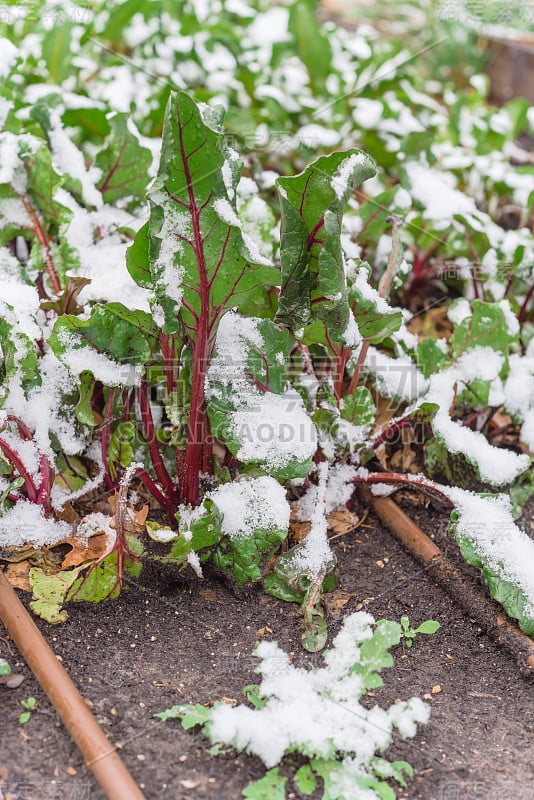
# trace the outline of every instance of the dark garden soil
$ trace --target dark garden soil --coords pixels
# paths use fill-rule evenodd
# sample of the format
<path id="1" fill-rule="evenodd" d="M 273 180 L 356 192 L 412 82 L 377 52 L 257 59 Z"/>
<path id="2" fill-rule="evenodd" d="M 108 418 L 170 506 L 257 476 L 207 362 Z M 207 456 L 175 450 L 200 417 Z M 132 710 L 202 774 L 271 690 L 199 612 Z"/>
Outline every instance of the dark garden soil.
<path id="1" fill-rule="evenodd" d="M 55 628 L 38 620 L 39 627 L 92 708 L 110 741 L 115 745 L 148 799 L 238 800 L 242 789 L 265 772 L 260 760 L 243 755 L 211 757 L 202 734 L 183 731 L 178 721 L 163 723 L 152 715 L 182 701 L 207 703 L 224 697 L 240 699 L 242 686 L 255 681 L 253 647 L 259 637 L 277 639 L 299 664 L 321 664 L 321 656 L 306 654 L 300 646 L 301 620 L 299 609 L 266 596 L 260 588 L 237 592 L 213 575 L 201 581 L 188 572 L 180 574 L 167 567 L 146 566 L 138 583 L 114 602 L 70 605 L 68 622 Z M 384 704 L 413 695 L 426 696 L 432 707 L 431 721 L 414 739 L 398 743 L 390 752 L 413 763 L 415 775 L 408 789 L 398 796 L 415 800 L 531 800 L 534 796 L 532 737 L 534 730 L 533 679 L 521 676 L 513 659 L 489 639 L 427 575 L 393 537 L 369 516 L 362 527 L 333 541 L 341 569 L 341 587 L 329 600 L 329 631 L 335 635 L 343 615 L 363 607 L 377 618 L 397 619 L 405 613 L 415 625 L 428 618 L 439 619 L 442 628 L 433 637 L 419 636 L 410 650 L 403 644 L 396 648 L 394 668 L 384 673 L 385 684 L 370 701 Z M 0 800 L 104 800 L 102 793 L 56 715 L 7 635 L 1 630 L 0 654 L 27 678 L 17 690 L 0 686 Z M 416 505 L 406 497 L 399 501 L 444 550 L 460 564 L 444 512 Z M 20 701 L 31 695 L 37 697 L 37 708 L 27 725 L 19 725 Z M 474 584 L 480 579 L 470 570 Z M 301 797 L 295 789 L 289 798 Z"/>

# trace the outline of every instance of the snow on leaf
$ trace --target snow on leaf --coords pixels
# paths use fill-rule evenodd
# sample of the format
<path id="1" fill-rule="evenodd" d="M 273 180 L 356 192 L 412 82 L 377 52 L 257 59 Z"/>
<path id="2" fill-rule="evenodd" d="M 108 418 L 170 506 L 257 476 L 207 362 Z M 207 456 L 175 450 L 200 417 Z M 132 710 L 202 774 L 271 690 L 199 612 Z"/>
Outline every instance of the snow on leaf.
<path id="1" fill-rule="evenodd" d="M 340 341 L 349 323 L 350 313 L 343 255 L 340 240 L 342 215 L 352 190 L 376 173 L 370 158 L 361 151 L 351 150 L 321 157 L 296 176 L 279 178 L 277 182 L 281 201 L 281 248 L 282 282 L 277 320 L 292 330 L 299 330 L 316 317 L 325 324 L 334 340 Z"/>
<path id="2" fill-rule="evenodd" d="M 228 153 L 223 134 L 205 122 L 198 107 L 190 97 L 183 93 L 171 94 L 165 117 L 161 161 L 156 181 L 150 193 L 151 209 L 149 225 L 137 247 L 136 276 L 140 271 L 143 248 L 145 261 L 149 266 L 155 300 L 163 310 L 166 332 L 176 332 L 179 313 L 192 341 L 214 335 L 219 319 L 225 311 L 251 299 L 262 285 L 276 285 L 279 281 L 279 272 L 245 242 L 235 210 L 229 200 L 225 179 L 229 177 L 223 167 Z M 149 282 L 145 268 L 142 286 Z"/>

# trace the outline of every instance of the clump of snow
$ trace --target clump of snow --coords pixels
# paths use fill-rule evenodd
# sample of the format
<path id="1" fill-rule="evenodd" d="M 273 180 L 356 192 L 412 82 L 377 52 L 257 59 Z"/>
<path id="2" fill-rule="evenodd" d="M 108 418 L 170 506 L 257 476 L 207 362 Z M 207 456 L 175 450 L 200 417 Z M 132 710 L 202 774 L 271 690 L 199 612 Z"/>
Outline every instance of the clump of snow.
<path id="1" fill-rule="evenodd" d="M 425 218 L 440 223 L 448 225 L 455 214 L 469 214 L 476 213 L 477 209 L 473 199 L 454 187 L 451 183 L 454 179 L 452 175 L 434 170 L 414 162 L 407 162 L 405 168 L 410 184 L 410 193 L 423 205 L 423 214 Z"/>
<path id="2" fill-rule="evenodd" d="M 94 512 L 83 517 L 76 530 L 76 538 L 80 539 L 86 542 L 95 534 L 104 533 L 106 536 L 106 544 L 107 548 L 111 548 L 115 541 L 116 535 L 116 531 L 113 526 L 114 518 L 101 512 Z"/>
<path id="3" fill-rule="evenodd" d="M 212 500 L 223 515 L 222 528 L 223 533 L 231 537 L 245 537 L 252 536 L 257 530 L 278 530 L 287 531 L 289 526 L 290 508 L 286 496 L 285 489 L 273 478 L 269 476 L 264 476 L 259 478 L 245 479 L 222 485 L 206 496 Z"/>
<path id="4" fill-rule="evenodd" d="M 476 550 L 493 572 L 503 579 L 511 582 L 521 590 L 527 601 L 526 613 L 534 619 L 534 542 L 513 522 L 510 498 L 503 494 L 490 497 L 481 497 L 474 493 L 455 487 L 440 486 L 440 490 L 450 498 L 458 511 L 459 517 L 456 526 L 456 535 L 465 537 L 474 545 Z"/>
<path id="5" fill-rule="evenodd" d="M 194 571 L 199 578 L 202 578 L 203 576 L 202 568 L 198 554 L 194 550 L 190 550 L 187 556 L 187 561 Z"/>
<path id="6" fill-rule="evenodd" d="M 326 501 L 329 467 L 327 462 L 321 462 L 318 466 L 318 483 L 315 498 L 314 508 L 311 517 L 311 527 L 309 532 L 299 548 L 295 549 L 292 563 L 297 570 L 312 576 L 318 575 L 322 570 L 326 570 L 334 561 L 334 557 L 328 542 L 326 512 Z"/>
<path id="7" fill-rule="evenodd" d="M 348 322 L 342 336 L 342 340 L 346 347 L 351 348 L 355 348 L 361 345 L 362 341 L 362 337 L 352 311 L 353 310 L 349 309 L 349 317 Z"/>
<path id="8" fill-rule="evenodd" d="M 246 376 L 248 352 L 251 344 L 261 350 L 263 346 L 263 339 L 258 329 L 260 320 L 229 313 L 221 321 L 217 335 L 216 352 L 208 370 L 207 399 L 221 392 L 218 384 L 232 388 L 232 396 L 235 410 L 231 414 L 229 425 L 232 434 L 241 444 L 236 456 L 245 463 L 262 463 L 269 469 L 277 470 L 285 468 L 293 459 L 303 462 L 312 457 L 317 447 L 317 436 L 315 426 L 306 412 L 302 398 L 294 389 L 288 389 L 282 394 L 261 391 Z"/>
<path id="9" fill-rule="evenodd" d="M 338 200 L 342 200 L 346 194 L 348 189 L 348 185 L 356 167 L 366 162 L 367 156 L 362 152 L 353 154 L 342 161 L 331 179 L 330 184 Z"/>
<path id="10" fill-rule="evenodd" d="M 50 120 L 51 126 L 48 134 L 52 151 L 52 157 L 53 163 L 60 173 L 70 176 L 81 183 L 82 196 L 86 205 L 90 207 L 101 208 L 103 204 L 102 195 L 95 185 L 101 175 L 101 171 L 95 167 L 87 170 L 82 152 L 75 145 L 64 130 L 59 113 L 55 110 L 50 113 Z"/>
<path id="11" fill-rule="evenodd" d="M 315 123 L 309 123 L 300 127 L 295 137 L 296 142 L 312 148 L 320 148 L 318 147 L 332 148 L 338 146 L 342 135 L 338 132 Z"/>
<path id="12" fill-rule="evenodd" d="M 234 210 L 228 200 L 224 198 L 218 198 L 213 203 L 213 208 L 218 215 L 226 224 L 240 228 L 241 224 Z"/>
<path id="13" fill-rule="evenodd" d="M 403 737 L 413 737 L 417 723 L 427 723 L 430 709 L 417 697 L 382 710 L 378 705 L 367 708 L 358 702 L 365 689 L 362 677 L 350 669 L 362 660 L 360 649 L 363 642 L 371 638 L 374 620 L 370 615 L 360 612 L 346 617 L 341 630 L 334 640 L 332 649 L 324 653 L 325 667 L 309 670 L 294 666 L 285 652 L 274 642 L 261 642 L 256 649 L 256 655 L 262 660 L 258 670 L 262 675 L 260 693 L 267 703 L 262 709 L 253 709 L 243 705 L 232 707 L 222 704 L 213 710 L 210 723 L 210 739 L 229 744 L 259 756 L 269 769 L 278 763 L 288 750 L 299 749 L 314 757 L 331 758 L 333 754 L 340 753 L 352 757 L 362 773 L 377 751 L 382 751 L 391 743 L 394 725 Z M 362 796 L 352 791 L 344 796 L 353 800 Z"/>
<path id="14" fill-rule="evenodd" d="M 453 403 L 455 394 L 455 386 L 464 386 L 477 379 L 485 381 L 495 381 L 499 376 L 503 361 L 502 355 L 487 347 L 475 347 L 465 353 L 449 368 L 431 376 L 429 388 L 424 397 L 425 402 L 435 403 L 440 407 L 432 421 L 433 431 L 442 438 L 450 452 L 463 454 L 478 467 L 481 479 L 495 485 L 510 483 L 529 466 L 529 455 L 520 455 L 510 450 L 493 447 L 482 433 L 470 429 L 451 419 L 449 410 Z"/>
<path id="15" fill-rule="evenodd" d="M 518 334 L 520 329 L 520 325 L 516 315 L 511 308 L 510 301 L 507 299 L 500 299 L 499 306 L 503 312 L 507 326 L 508 332 L 512 337 Z"/>
<path id="16" fill-rule="evenodd" d="M 530 449 L 534 451 L 534 352 L 530 355 L 531 346 L 524 357 L 518 354 L 511 354 L 509 361 L 509 372 L 503 387 L 505 398 L 505 404 L 506 410 L 522 422 L 521 438 Z"/>
<path id="17" fill-rule="evenodd" d="M 72 375 L 78 376 L 85 371 L 90 371 L 96 379 L 109 386 L 139 386 L 142 375 L 141 368 L 133 364 L 120 364 L 110 357 L 95 349 L 86 347 L 81 336 L 75 332 L 62 329 L 58 333 L 58 339 L 65 348 L 61 357 L 63 362 Z"/>
<path id="18" fill-rule="evenodd" d="M 135 217 L 118 208 L 105 205 L 100 209 L 89 211 L 78 204 L 70 194 L 60 187 L 55 194 L 55 200 L 72 212 L 72 218 L 62 231 L 73 251 L 73 260 L 77 257 L 80 265 L 73 266 L 68 273 L 89 278 L 92 283 L 83 289 L 79 296 L 80 303 L 84 303 L 90 300 L 120 302 L 129 308 L 149 311 L 149 292 L 135 283 L 125 268 L 126 250 L 130 243 L 117 231 L 120 227 L 137 229 L 144 221 Z"/>
<path id="19" fill-rule="evenodd" d="M 28 544 L 39 546 L 51 545 L 68 537 L 71 533 L 71 526 L 63 521 L 57 521 L 52 518 L 46 518 L 42 506 L 23 499 L 20 499 L 0 517 L 0 545 L 17 546 Z"/>
<path id="20" fill-rule="evenodd" d="M 357 474 L 356 468 L 348 464 L 333 464 L 328 471 L 328 480 L 326 490 L 326 514 L 329 514 L 345 505 L 350 499 L 354 491 L 353 477 Z M 299 521 L 311 521 L 316 505 L 318 487 L 313 483 L 299 499 L 297 505 L 297 513 Z"/>
<path id="21" fill-rule="evenodd" d="M 448 318 L 455 325 L 460 325 L 465 319 L 470 317 L 472 314 L 471 306 L 468 300 L 464 298 L 457 298 L 449 307 L 447 313 Z"/>
<path id="22" fill-rule="evenodd" d="M 2 58 L 0 62 L 0 77 L 5 78 L 8 76 L 10 70 L 20 53 L 19 49 L 8 39 L 0 36 L 0 49 L 2 53 Z"/>
<path id="23" fill-rule="evenodd" d="M 240 406 L 232 415 L 231 430 L 241 444 L 236 457 L 245 463 L 262 461 L 269 468 L 278 470 L 287 466 L 293 459 L 302 462 L 313 456 L 317 446 L 317 436 L 315 426 L 306 411 L 301 397 L 295 390 L 287 390 L 284 394 L 278 395 L 270 392 L 262 393 L 256 389 L 241 398 Z"/>
<path id="24" fill-rule="evenodd" d="M 226 198 L 217 198 L 213 204 L 213 208 L 222 221 L 229 225 L 240 229 L 242 238 L 250 258 L 254 263 L 266 266 L 272 266 L 272 261 L 261 253 L 258 243 L 248 234 L 242 230 L 242 225 L 234 210 L 229 202 Z"/>
<path id="25" fill-rule="evenodd" d="M 387 396 L 401 399 L 409 402 L 417 399 L 428 386 L 428 382 L 409 356 L 402 354 L 393 359 L 373 347 L 369 347 L 364 364 L 365 371 L 374 376 L 380 391 Z M 356 353 L 353 358 L 357 357 Z"/>

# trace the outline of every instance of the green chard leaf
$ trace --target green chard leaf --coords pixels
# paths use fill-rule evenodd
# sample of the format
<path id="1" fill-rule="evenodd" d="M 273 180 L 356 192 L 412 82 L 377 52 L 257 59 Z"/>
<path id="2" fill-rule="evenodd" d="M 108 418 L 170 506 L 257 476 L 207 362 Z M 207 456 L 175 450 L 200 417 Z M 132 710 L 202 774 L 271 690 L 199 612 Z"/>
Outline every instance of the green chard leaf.
<path id="1" fill-rule="evenodd" d="M 402 313 L 391 308 L 387 303 L 369 283 L 369 279 L 371 272 L 370 266 L 365 262 L 359 261 L 352 268 L 348 270 L 347 277 L 349 300 L 361 336 L 371 344 L 377 344 L 381 342 L 399 329 L 402 323 Z"/>
<path id="2" fill-rule="evenodd" d="M 165 711 L 153 715 L 163 721 L 167 721 L 171 719 L 181 719 L 182 726 L 186 731 L 196 726 L 203 726 L 207 724 L 211 717 L 212 709 L 199 704 L 193 705 L 176 705 Z"/>
<path id="3" fill-rule="evenodd" d="M 192 343 L 198 340 L 204 350 L 208 346 L 207 337 L 213 342 L 218 322 L 226 310 L 251 300 L 263 287 L 279 284 L 279 272 L 260 252 L 256 244 L 243 232 L 235 210 L 235 190 L 242 168 L 234 153 L 228 149 L 220 129 L 222 109 L 208 109 L 209 120 L 203 118 L 196 103 L 186 93 L 173 93 L 169 99 L 164 122 L 162 152 L 158 176 L 149 195 L 151 207 L 149 224 L 137 234 L 128 266 L 132 275 L 140 284 L 153 290 L 155 307 L 166 333 L 176 332 L 180 326 L 180 315 Z M 207 352 L 196 354 L 205 359 Z"/>
<path id="4" fill-rule="evenodd" d="M 478 346 L 491 348 L 507 356 L 509 352 L 511 344 L 518 341 L 519 331 L 519 324 L 515 333 L 511 331 L 503 309 L 499 303 L 489 303 L 474 299 L 472 306 L 472 314 L 464 319 L 460 324 L 456 326 L 450 340 L 454 357 L 457 358 L 468 350 Z"/>
<path id="5" fill-rule="evenodd" d="M 152 162 L 152 153 L 140 144 L 139 136 L 127 113 L 117 113 L 109 116 L 108 120 L 111 131 L 103 147 L 97 154 L 95 163 L 102 171 L 102 176 L 98 184 L 106 203 L 113 203 L 121 197 L 134 196 L 142 199 L 149 179 L 149 169 Z"/>
<path id="6" fill-rule="evenodd" d="M 56 356 L 70 369 L 75 373 L 92 372 L 96 378 L 101 380 L 108 385 L 129 385 L 137 380 L 135 367 L 144 365 L 150 357 L 156 340 L 157 328 L 150 315 L 142 311 L 132 311 L 119 303 L 109 303 L 104 306 L 95 306 L 90 319 L 84 320 L 74 315 L 63 315 L 57 319 L 52 333 L 48 341 Z M 108 367 L 102 366 L 106 373 L 99 374 L 99 362 L 97 355 L 106 360 Z M 122 366 L 113 376 L 113 364 Z"/>
<path id="7" fill-rule="evenodd" d="M 300 330 L 316 317 L 324 323 L 333 339 L 350 345 L 347 331 L 351 317 L 345 273 L 345 264 L 340 242 L 342 213 L 353 189 L 375 174 L 375 168 L 370 158 L 358 149 L 321 157 L 308 166 L 305 171 L 295 176 L 279 178 L 277 184 L 281 198 L 281 248 L 282 280 L 277 321 L 292 330 Z"/>
<path id="8" fill-rule="evenodd" d="M 319 24 L 316 15 L 316 0 L 298 0 L 290 5 L 289 30 L 294 36 L 299 56 L 308 71 L 310 78 L 310 83 L 314 92 L 324 91 L 326 79 L 331 72 L 332 52 L 328 34 Z"/>
<path id="9" fill-rule="evenodd" d="M 285 800 L 286 796 L 285 789 L 287 778 L 280 775 L 278 767 L 269 770 L 261 779 L 251 784 L 243 790 L 242 795 L 250 800 Z"/>
<path id="10" fill-rule="evenodd" d="M 72 20 L 67 20 L 59 24 L 53 24 L 44 36 L 42 43 L 42 55 L 45 61 L 51 77 L 54 82 L 59 85 L 71 74 L 73 53 L 71 45 L 73 24 Z"/>

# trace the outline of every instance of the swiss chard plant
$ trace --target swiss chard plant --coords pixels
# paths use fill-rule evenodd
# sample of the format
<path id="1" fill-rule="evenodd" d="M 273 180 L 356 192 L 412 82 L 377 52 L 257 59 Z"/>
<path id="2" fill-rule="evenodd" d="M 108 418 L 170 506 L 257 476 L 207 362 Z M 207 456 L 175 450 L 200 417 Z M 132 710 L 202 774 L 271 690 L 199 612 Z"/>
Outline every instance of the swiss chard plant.
<path id="1" fill-rule="evenodd" d="M 233 10 L 229 19 L 214 8 L 208 26 L 200 8 L 125 0 L 92 17 L 71 19 L 34 34 L 29 19 L 6 20 L 5 73 L 9 78 L 0 89 L 0 543 L 56 542 L 70 535 L 69 506 L 102 483 L 116 500 L 112 516 L 83 522 L 85 533 L 103 532 L 107 540 L 97 555 L 88 550 L 57 574 L 36 566 L 30 572 L 38 611 L 58 620 L 62 600 L 113 598 L 147 556 L 139 532 L 143 524 L 142 497 L 156 500 L 163 517 L 150 510 L 147 531 L 159 544 L 152 556 L 200 572 L 207 558 L 242 582 L 263 579 L 268 592 L 303 605 L 308 648 L 321 647 L 326 636 L 320 594 L 336 585 L 338 568 L 328 545 L 325 513 L 349 500 L 356 485 L 366 483 L 383 493 L 401 485 L 419 487 L 455 509 L 454 527 L 466 559 L 482 569 L 491 591 L 529 633 L 534 627 L 534 583 L 530 541 L 514 522 L 534 488 L 529 468 L 534 436 L 532 165 L 515 138 L 532 127 L 532 110 L 520 99 L 497 111 L 486 103 L 487 81 L 476 75 L 438 95 L 414 67 L 404 44 L 317 23 L 310 2 L 298 0 L 289 7 Z M 285 551 L 289 522 L 288 487 L 296 482 L 311 526 L 307 539 Z M 146 80 L 166 63 L 172 86 Z M 281 41 L 266 41 L 257 27 L 279 26 Z M 43 57 L 37 64 L 26 38 L 32 33 L 42 45 Z M 501 486 L 510 493 L 487 497 L 471 492 Z M 126 52 L 147 71 L 134 70 L 116 54 Z M 147 25 L 138 37 L 139 13 Z"/>

